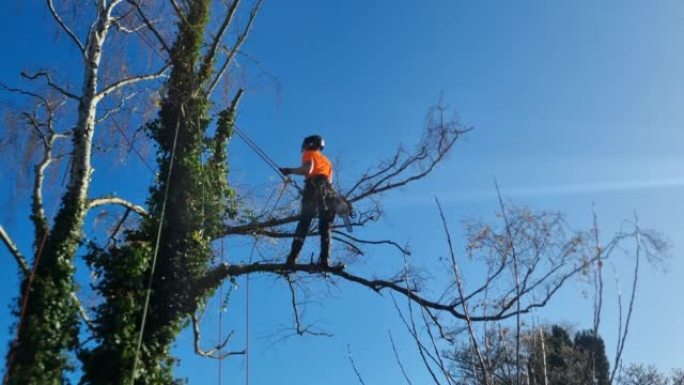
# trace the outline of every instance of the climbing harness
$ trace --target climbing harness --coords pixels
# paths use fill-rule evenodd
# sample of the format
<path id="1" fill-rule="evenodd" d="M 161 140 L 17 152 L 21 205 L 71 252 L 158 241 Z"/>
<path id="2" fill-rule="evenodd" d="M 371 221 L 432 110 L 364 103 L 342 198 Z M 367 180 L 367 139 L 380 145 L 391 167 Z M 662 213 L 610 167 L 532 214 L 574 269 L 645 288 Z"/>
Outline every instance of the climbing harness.
<path id="1" fill-rule="evenodd" d="M 234 130 L 238 135 L 264 162 L 280 176 L 286 184 L 291 183 L 298 191 L 300 195 L 304 193 L 304 190 L 296 184 L 293 180 L 283 173 L 277 163 L 247 135 L 235 125 Z M 346 198 L 342 196 L 333 189 L 335 196 L 333 200 L 335 206 L 334 209 L 336 215 L 342 218 L 346 229 L 350 234 L 353 230 L 351 219 L 355 216 L 352 204 Z M 322 149 L 325 145 L 324 139 L 318 135 L 313 135 L 305 138 L 302 144 L 303 148 L 311 149 L 317 147 Z"/>

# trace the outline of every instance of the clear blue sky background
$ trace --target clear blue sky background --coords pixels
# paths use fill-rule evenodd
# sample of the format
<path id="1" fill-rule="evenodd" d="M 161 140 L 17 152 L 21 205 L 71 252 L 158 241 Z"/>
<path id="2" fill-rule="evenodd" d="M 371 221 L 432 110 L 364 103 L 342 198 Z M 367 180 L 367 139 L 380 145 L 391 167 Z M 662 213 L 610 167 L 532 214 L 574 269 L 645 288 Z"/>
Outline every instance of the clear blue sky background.
<path id="1" fill-rule="evenodd" d="M 348 181 L 401 143 L 410 144 L 419 138 L 426 110 L 444 91 L 444 101 L 456 110 L 464 123 L 474 127 L 447 162 L 425 181 L 387 197 L 383 222 L 357 232 L 365 237 L 389 237 L 412 244 L 415 264 L 427 266 L 446 252 L 433 199 L 435 194 L 443 201 L 453 231 L 461 235 L 461 218 L 493 218 L 497 205 L 493 181 L 496 177 L 506 198 L 520 205 L 566 212 L 575 228 L 589 227 L 593 202 L 606 239 L 637 211 L 642 225 L 666 233 L 674 245 L 668 273 L 644 268 L 625 361 L 654 364 L 663 369 L 682 366 L 681 299 L 684 265 L 681 259 L 684 177 L 684 108 L 684 4 L 676 1 L 424 1 L 360 1 L 335 2 L 267 0 L 244 49 L 278 79 L 280 92 L 271 79 L 252 68 L 238 122 L 267 152 L 284 165 L 296 165 L 301 137 L 317 131 L 326 137 L 328 155 L 340 159 L 341 181 Z M 292 338 L 273 344 L 283 333 L 272 336 L 274 329 L 292 324 L 287 287 L 268 276 L 251 281 L 251 384 L 348 384 L 356 380 L 347 358 L 348 344 L 369 385 L 402 381 L 386 333 L 391 329 L 410 373 L 420 384 L 428 380 L 389 300 L 348 284 L 333 288 L 313 284 L 315 302 L 307 307 L 307 319 L 336 334 L 331 338 Z M 67 39 L 55 39 L 54 26 L 41 3 L 24 1 L 0 5 L 1 81 L 19 85 L 18 71 L 25 68 L 58 68 L 67 78 L 76 52 L 61 50 Z M 145 198 L 144 184 L 151 176 L 131 154 L 123 168 L 102 163 L 94 177 L 94 192 L 128 192 L 137 202 Z M 549 308 L 536 314 L 542 322 L 566 322 L 585 329 L 590 324 L 591 302 L 581 296 L 582 285 L 569 285 Z M 232 145 L 232 181 L 248 186 L 275 185 L 272 173 L 237 139 Z M 216 362 L 196 358 L 191 351 L 191 334 L 183 333 L 175 350 L 181 359 L 180 375 L 188 376 L 193 384 L 216 382 Z M 24 201 L 12 206 L 11 176 L 3 171 L 4 224 L 29 251 Z M 239 282 L 235 303 L 225 317 L 223 329 L 238 328 L 233 347 L 242 348 L 244 337 L 244 282 Z M 17 293 L 14 262 L 4 250 L 0 253 L 1 303 L 11 305 Z M 383 271 L 382 266 L 397 264 L 400 257 L 390 249 L 371 249 L 359 272 Z M 245 361 L 239 357 L 224 363 L 224 384 L 244 381 Z M 610 299 L 602 332 L 612 355 L 616 337 L 614 300 Z M 207 344 L 216 340 L 216 303 L 212 303 L 205 323 Z M 0 317 L 0 327 L 9 341 L 13 319 L 6 310 Z M 626 256 L 615 263 L 625 281 L 633 260 Z M 233 243 L 228 252 L 231 258 L 244 259 L 248 250 Z"/>

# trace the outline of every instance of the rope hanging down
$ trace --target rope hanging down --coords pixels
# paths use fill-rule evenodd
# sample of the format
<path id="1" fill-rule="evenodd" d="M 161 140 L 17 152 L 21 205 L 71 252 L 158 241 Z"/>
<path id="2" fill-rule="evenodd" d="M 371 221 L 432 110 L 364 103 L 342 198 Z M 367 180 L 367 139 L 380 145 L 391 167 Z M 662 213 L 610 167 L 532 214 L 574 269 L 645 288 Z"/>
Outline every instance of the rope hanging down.
<path id="1" fill-rule="evenodd" d="M 151 290 L 161 237 L 165 214 L 169 190 L 175 155 L 180 124 L 180 119 L 177 119 L 177 123 L 175 129 L 169 166 L 169 170 L 167 174 L 166 183 L 162 204 L 158 229 L 157 232 L 150 273 L 146 290 L 143 312 L 134 359 L 131 377 L 130 384 L 134 385 L 139 358 L 144 332 L 151 294 Z M 181 104 L 181 112 L 184 117 L 184 108 Z"/>

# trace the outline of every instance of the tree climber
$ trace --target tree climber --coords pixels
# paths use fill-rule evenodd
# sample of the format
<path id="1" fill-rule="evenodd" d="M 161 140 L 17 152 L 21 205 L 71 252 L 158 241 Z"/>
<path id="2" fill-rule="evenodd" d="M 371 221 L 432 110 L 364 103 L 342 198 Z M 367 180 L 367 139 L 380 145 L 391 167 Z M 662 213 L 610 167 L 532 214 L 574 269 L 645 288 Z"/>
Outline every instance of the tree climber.
<path id="1" fill-rule="evenodd" d="M 287 258 L 287 265 L 293 266 L 302 248 L 313 218 L 318 214 L 319 221 L 318 225 L 320 236 L 320 249 L 319 264 L 324 267 L 329 267 L 330 241 L 330 228 L 335 216 L 335 204 L 336 194 L 331 184 L 332 180 L 332 163 L 321 152 L 326 145 L 321 135 L 313 135 L 305 138 L 302 144 L 302 163 L 300 167 L 294 168 L 279 168 L 284 175 L 295 174 L 305 176 L 305 185 L 302 197 L 300 216 L 295 232 L 290 253 Z"/>

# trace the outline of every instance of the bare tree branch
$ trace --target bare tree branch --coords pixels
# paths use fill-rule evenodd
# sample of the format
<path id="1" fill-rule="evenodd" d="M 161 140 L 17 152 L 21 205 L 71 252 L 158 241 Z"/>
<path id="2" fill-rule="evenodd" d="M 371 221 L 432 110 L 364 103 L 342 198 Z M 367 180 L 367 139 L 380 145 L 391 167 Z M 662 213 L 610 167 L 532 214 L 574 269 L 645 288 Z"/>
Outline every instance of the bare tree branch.
<path id="1" fill-rule="evenodd" d="M 163 37 L 159 32 L 154 26 L 153 24 L 145 14 L 142 9 L 139 3 L 133 0 L 127 0 L 127 2 L 133 6 L 137 11 L 137 13 L 143 23 L 151 30 L 155 37 L 162 46 L 167 53 L 171 52 L 170 46 L 166 42 Z"/>
<path id="2" fill-rule="evenodd" d="M 142 206 L 136 205 L 128 201 L 121 198 L 115 197 L 102 197 L 89 200 L 87 204 L 87 209 L 91 209 L 99 206 L 108 205 L 119 205 L 131 210 L 143 216 L 147 216 L 148 213 Z"/>
<path id="3" fill-rule="evenodd" d="M 60 27 L 61 27 L 78 47 L 82 54 L 84 54 L 86 49 L 84 45 L 71 29 L 70 29 L 62 19 L 55 8 L 52 0 L 47 0 L 47 4 L 51 14 Z"/>
<path id="4" fill-rule="evenodd" d="M 310 326 L 304 326 L 301 321 L 298 303 L 296 297 L 296 292 L 293 279 L 289 274 L 285 276 L 291 295 L 291 305 L 293 309 L 293 313 L 295 328 L 295 333 L 300 336 L 307 335 L 319 336 L 332 337 L 332 334 L 328 333 L 324 331 L 317 331 Z"/>
<path id="5" fill-rule="evenodd" d="M 460 274 L 453 248 L 451 237 L 443 210 L 438 199 L 435 196 L 435 201 L 440 215 L 450 253 L 451 263 L 458 293 L 463 310 L 468 331 L 472 345 L 476 353 L 478 359 L 479 367 L 486 385 L 491 385 L 491 382 L 488 373 L 478 342 L 473 326 L 464 292 Z M 518 313 L 520 310 L 518 307 Z"/>
<path id="6" fill-rule="evenodd" d="M 175 1 L 177 0 L 170 0 L 170 2 L 177 16 L 183 21 L 185 21 L 185 15 L 179 4 Z"/>
<path id="7" fill-rule="evenodd" d="M 395 358 L 401 370 L 402 374 L 406 381 L 408 385 L 413 385 L 412 381 L 410 379 L 407 374 L 403 364 L 400 358 L 393 339 L 391 332 L 388 329 L 388 334 Z"/>
<path id="8" fill-rule="evenodd" d="M 635 254 L 636 258 L 632 282 L 632 289 L 628 306 L 627 314 L 625 319 L 624 328 L 621 333 L 618 334 L 618 340 L 614 362 L 614 366 L 608 382 L 612 384 L 618 369 L 621 365 L 621 361 L 629 330 L 630 323 L 634 305 L 638 280 L 642 244 L 641 237 L 641 233 L 638 222 L 638 218 L 635 212 L 635 234 L 636 250 Z M 621 301 L 619 301 L 620 307 L 620 329 L 622 329 L 622 308 Z"/>
<path id="9" fill-rule="evenodd" d="M 221 360 L 234 355 L 245 355 L 246 350 L 237 351 L 221 352 L 224 347 L 228 344 L 235 332 L 234 330 L 229 333 L 227 337 L 214 348 L 205 351 L 201 347 L 200 323 L 197 315 L 194 314 L 191 316 L 193 328 L 194 344 L 195 353 L 203 357 L 217 359 Z"/>
<path id="10" fill-rule="evenodd" d="M 390 245 L 394 247 L 402 253 L 410 256 L 411 252 L 406 248 L 393 241 L 389 240 L 375 240 L 377 241 L 369 240 L 365 240 L 354 237 L 342 231 L 334 230 L 332 232 L 342 237 L 353 241 L 354 242 L 362 244 L 379 245 Z"/>
<path id="11" fill-rule="evenodd" d="M 122 98 L 121 101 L 117 107 L 111 108 L 107 110 L 98 118 L 96 118 L 96 124 L 100 124 L 113 115 L 118 113 L 126 108 L 126 102 L 136 96 L 138 93 L 134 92 Z"/>
<path id="12" fill-rule="evenodd" d="M 95 326 L 92 321 L 88 315 L 86 310 L 83 306 L 76 293 L 72 292 L 71 297 L 74 302 L 77 306 L 79 310 L 79 314 L 81 318 L 89 329 L 94 332 L 96 330 Z"/>
<path id="13" fill-rule="evenodd" d="M 117 81 L 110 85 L 106 87 L 95 95 L 96 100 L 100 100 L 115 91 L 129 85 L 142 81 L 158 79 L 158 78 L 165 77 L 165 72 L 170 66 L 170 64 L 166 64 L 157 72 L 152 74 L 140 75 L 127 78 Z"/>
<path id="14" fill-rule="evenodd" d="M 353 369 L 356 375 L 358 380 L 362 385 L 366 385 L 357 367 L 353 358 L 351 350 L 349 345 L 347 345 L 348 354 L 348 358 Z"/>
<path id="15" fill-rule="evenodd" d="M 201 67 L 199 73 L 202 78 L 205 79 L 210 76 L 212 67 L 221 41 L 225 33 L 230 25 L 234 15 L 239 5 L 240 0 L 232 0 L 227 13 L 212 42 L 208 51 L 205 56 Z"/>
<path id="16" fill-rule="evenodd" d="M 9 251 L 13 256 L 24 274 L 27 275 L 31 272 L 28 264 L 25 258 L 18 248 L 16 244 L 2 226 L 0 224 L 0 238 L 3 242 Z"/>
<path id="17" fill-rule="evenodd" d="M 53 82 L 49 74 L 45 71 L 40 71 L 34 74 L 30 74 L 26 72 L 22 72 L 21 76 L 30 80 L 35 80 L 43 76 L 46 80 L 48 85 L 49 86 L 63 95 L 71 99 L 75 100 L 80 101 L 80 97 L 68 91 L 64 88 L 60 86 Z"/>
<path id="18" fill-rule="evenodd" d="M 514 242 L 511 227 L 498 184 L 495 180 L 495 184 L 502 217 L 504 222 L 508 243 L 513 264 L 515 288 L 517 301 L 516 299 L 516 385 L 520 385 L 520 333 L 521 329 L 520 310 L 521 303 L 520 302 L 521 292 L 519 276 L 518 256 Z M 531 274 L 532 269 L 528 270 Z"/>
<path id="19" fill-rule="evenodd" d="M 240 35 L 238 37 L 233 47 L 229 50 L 228 55 L 211 82 L 210 83 L 206 91 L 206 95 L 211 95 L 228 67 L 246 39 L 251 29 L 253 23 L 259 10 L 263 3 L 263 0 L 259 0 L 257 2 L 250 12 L 247 24 Z"/>

